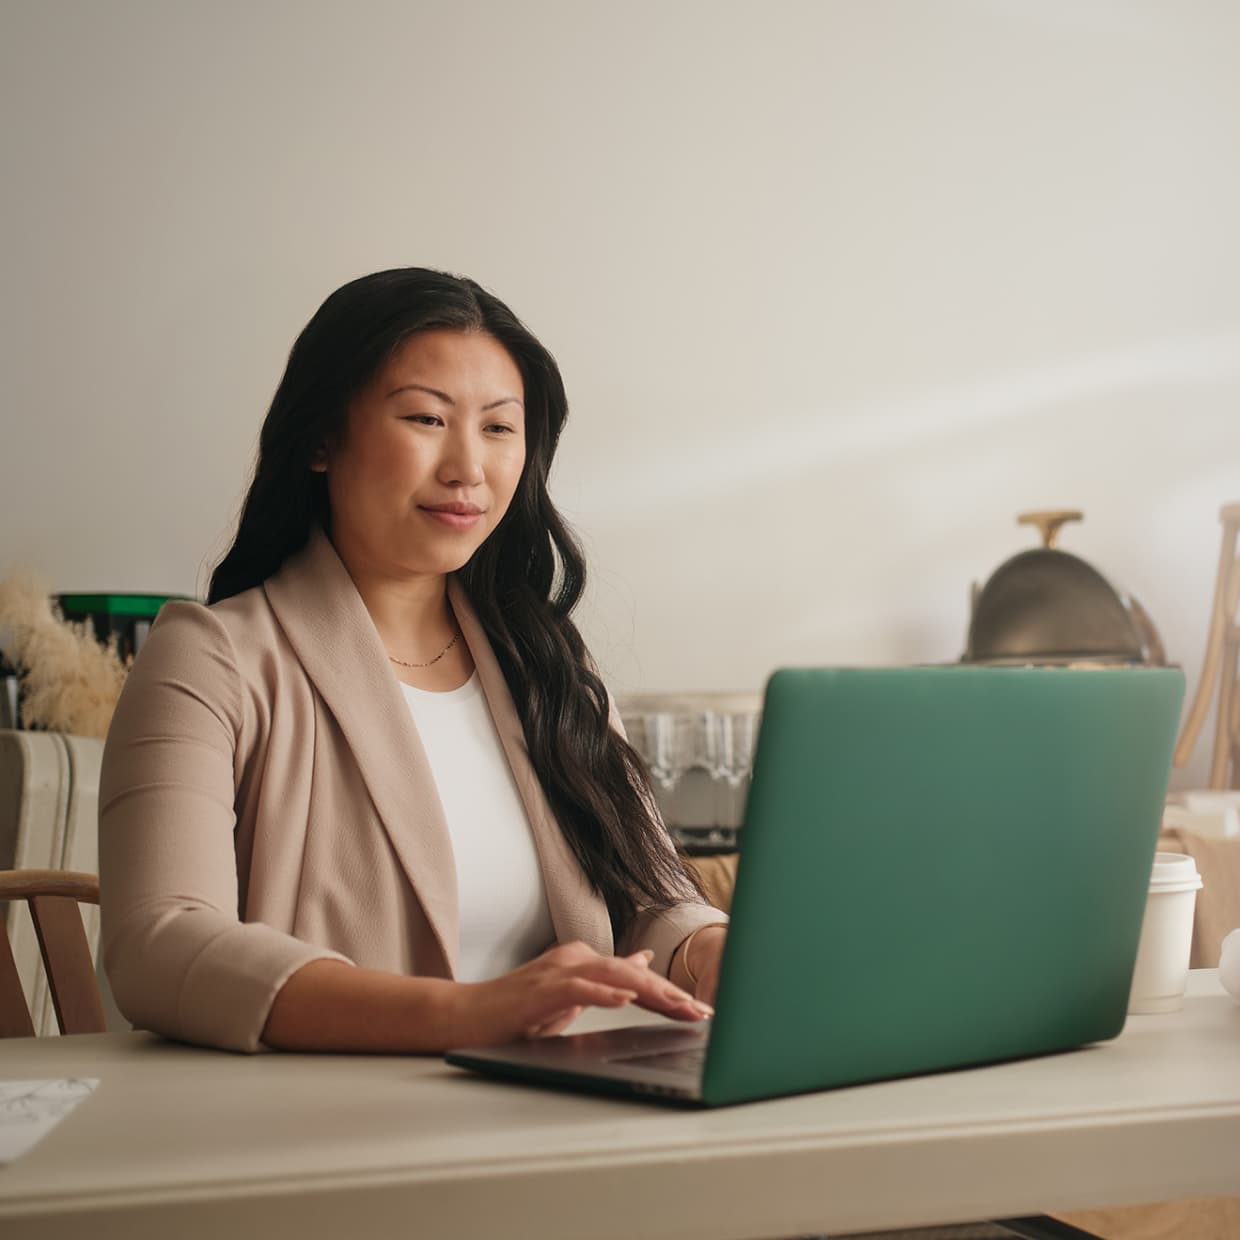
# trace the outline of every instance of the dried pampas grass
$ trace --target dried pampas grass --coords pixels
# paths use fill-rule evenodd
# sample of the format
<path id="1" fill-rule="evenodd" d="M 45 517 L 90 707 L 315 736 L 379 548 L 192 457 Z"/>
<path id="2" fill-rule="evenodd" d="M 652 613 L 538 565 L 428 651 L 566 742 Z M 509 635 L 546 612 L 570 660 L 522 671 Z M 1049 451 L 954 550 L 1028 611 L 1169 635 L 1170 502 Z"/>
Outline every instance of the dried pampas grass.
<path id="1" fill-rule="evenodd" d="M 87 624 L 66 621 L 54 603 L 46 585 L 31 574 L 20 573 L 0 582 L 0 645 L 8 661 L 20 669 L 23 697 L 21 720 L 24 726 L 100 738 L 105 736 L 128 671 L 128 663 L 121 661 L 114 636 L 106 646 L 100 644 Z"/>

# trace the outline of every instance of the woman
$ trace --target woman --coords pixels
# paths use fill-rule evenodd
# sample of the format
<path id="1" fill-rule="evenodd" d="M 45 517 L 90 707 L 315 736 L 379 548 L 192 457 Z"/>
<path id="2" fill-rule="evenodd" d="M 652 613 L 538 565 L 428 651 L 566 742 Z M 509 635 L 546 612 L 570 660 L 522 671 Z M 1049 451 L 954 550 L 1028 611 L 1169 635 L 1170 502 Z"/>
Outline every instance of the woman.
<path id="1" fill-rule="evenodd" d="M 726 918 L 703 902 L 662 829 L 637 757 L 614 725 L 609 700 L 570 616 L 584 586 L 583 557 L 547 496 L 547 475 L 568 408 L 556 362 L 503 304 L 471 281 L 423 269 L 397 269 L 354 280 L 329 297 L 296 341 L 261 434 L 259 457 L 233 545 L 214 572 L 207 605 L 167 604 L 131 672 L 108 735 L 100 792 L 100 862 L 105 963 L 118 1006 L 139 1027 L 218 1047 L 422 1051 L 559 1033 L 586 1007 L 637 1004 L 682 1020 L 702 1019 L 714 994 Z"/>

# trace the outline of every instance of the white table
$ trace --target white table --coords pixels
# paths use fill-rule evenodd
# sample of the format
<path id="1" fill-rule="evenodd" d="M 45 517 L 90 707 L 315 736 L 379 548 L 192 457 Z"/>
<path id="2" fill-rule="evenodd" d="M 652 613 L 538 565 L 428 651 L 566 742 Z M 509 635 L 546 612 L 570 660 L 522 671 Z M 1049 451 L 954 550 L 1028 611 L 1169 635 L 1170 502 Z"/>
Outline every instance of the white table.
<path id="1" fill-rule="evenodd" d="M 248 1057 L 182 1047 L 137 1034 L 0 1041 L 0 1079 L 97 1075 L 99 1089 L 31 1153 L 0 1171 L 0 1233 L 7 1237 L 288 1237 L 456 1236 L 612 1238 L 789 1236 L 1240 1193 L 1240 1006 L 1224 994 L 1213 971 L 1194 973 L 1183 1013 L 1131 1018 L 1119 1040 L 1068 1054 L 709 1111 L 686 1111 L 487 1082 L 430 1058 L 267 1055 Z"/>

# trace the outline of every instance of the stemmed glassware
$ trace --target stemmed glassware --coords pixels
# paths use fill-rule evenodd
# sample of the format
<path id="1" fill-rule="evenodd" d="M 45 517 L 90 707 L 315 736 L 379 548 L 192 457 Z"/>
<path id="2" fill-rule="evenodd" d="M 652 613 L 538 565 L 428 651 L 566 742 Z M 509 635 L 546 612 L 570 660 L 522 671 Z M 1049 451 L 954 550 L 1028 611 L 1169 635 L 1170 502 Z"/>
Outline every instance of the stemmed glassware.
<path id="1" fill-rule="evenodd" d="M 665 792 L 672 792 L 689 771 L 702 769 L 712 780 L 725 781 L 732 788 L 738 788 L 750 774 L 759 718 L 757 711 L 705 710 L 686 711 L 658 710 L 640 714 L 630 727 L 630 739 L 647 764 L 653 778 Z"/>
<path id="2" fill-rule="evenodd" d="M 761 698 L 758 693 L 644 693 L 619 698 L 617 705 L 631 744 L 647 767 L 661 815 L 671 835 L 692 855 L 735 850 L 739 843 L 738 830 L 741 825 L 760 718 Z"/>
<path id="3" fill-rule="evenodd" d="M 720 737 L 715 715 L 708 711 L 688 713 L 661 711 L 644 716 L 645 745 L 637 747 L 648 764 L 651 774 L 665 791 L 671 792 L 689 770 L 704 769 L 715 779 L 720 772 L 719 745 Z"/>
<path id="4" fill-rule="evenodd" d="M 732 788 L 737 788 L 750 777 L 760 715 L 754 712 L 717 715 L 721 760 L 718 765 L 716 777 L 723 777 Z"/>

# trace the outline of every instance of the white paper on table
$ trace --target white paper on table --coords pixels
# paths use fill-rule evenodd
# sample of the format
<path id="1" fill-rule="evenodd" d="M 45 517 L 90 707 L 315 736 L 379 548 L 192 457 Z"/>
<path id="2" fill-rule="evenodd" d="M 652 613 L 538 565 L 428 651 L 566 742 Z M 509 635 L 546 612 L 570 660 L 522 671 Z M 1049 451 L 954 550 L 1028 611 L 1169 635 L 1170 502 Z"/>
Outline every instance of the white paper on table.
<path id="1" fill-rule="evenodd" d="M 90 1096 L 98 1084 L 98 1079 L 63 1078 L 38 1080 L 0 1080 L 0 1165 L 10 1162 L 24 1154 L 46 1135 L 84 1099 Z"/>

